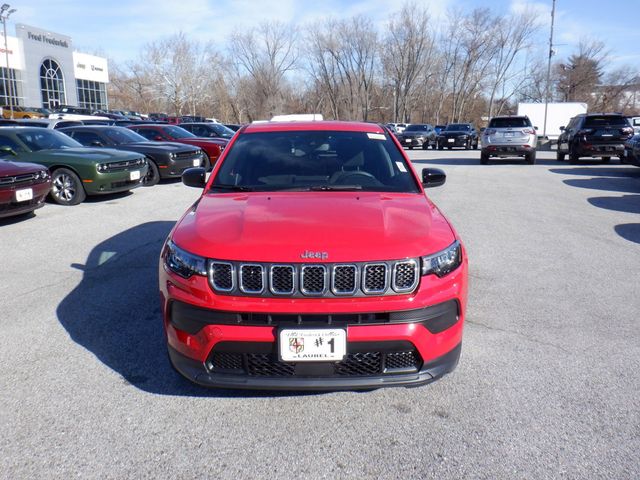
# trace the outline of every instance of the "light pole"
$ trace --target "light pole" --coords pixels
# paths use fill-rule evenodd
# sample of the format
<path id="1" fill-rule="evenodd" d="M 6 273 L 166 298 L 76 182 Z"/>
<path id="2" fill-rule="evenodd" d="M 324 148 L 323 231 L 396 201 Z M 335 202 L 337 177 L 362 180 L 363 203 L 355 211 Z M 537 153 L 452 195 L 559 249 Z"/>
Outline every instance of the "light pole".
<path id="1" fill-rule="evenodd" d="M 543 134 L 543 138 L 546 138 L 547 121 L 548 107 L 550 91 L 550 80 L 551 64 L 552 56 L 554 55 L 553 46 L 554 21 L 555 15 L 555 8 L 556 0 L 553 0 L 552 4 L 551 17 L 551 25 L 549 43 L 549 50 L 547 72 L 546 78 L 545 99 L 544 119 Z"/>
<path id="2" fill-rule="evenodd" d="M 8 97 L 11 115 L 10 119 L 14 119 L 13 100 L 13 83 L 10 72 L 9 63 L 9 57 L 7 39 L 6 22 L 10 15 L 16 11 L 16 9 L 11 9 L 10 4 L 4 3 L 0 8 L 0 17 L 3 24 L 4 40 L 4 44 L 6 64 L 5 89 L 5 95 L 7 91 L 6 85 L 8 84 Z"/>

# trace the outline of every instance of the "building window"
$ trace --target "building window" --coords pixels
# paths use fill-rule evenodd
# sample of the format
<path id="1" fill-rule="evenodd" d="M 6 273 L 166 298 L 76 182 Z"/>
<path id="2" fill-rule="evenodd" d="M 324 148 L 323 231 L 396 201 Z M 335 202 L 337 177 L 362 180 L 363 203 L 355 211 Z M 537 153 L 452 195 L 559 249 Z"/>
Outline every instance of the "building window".
<path id="1" fill-rule="evenodd" d="M 63 73 L 58 63 L 51 59 L 46 59 L 42 64 L 40 68 L 40 74 L 42 98 L 42 106 L 46 108 L 55 108 L 66 103 L 65 89 Z"/>
<path id="2" fill-rule="evenodd" d="M 77 79 L 76 82 L 77 87 L 78 105 L 80 107 L 88 108 L 92 110 L 106 110 L 108 107 L 106 92 L 106 84 L 101 82 Z"/>
<path id="3" fill-rule="evenodd" d="M 8 69 L 4 67 L 0 67 L 0 104 L 6 106 L 10 106 L 9 98 L 11 97 L 12 101 L 11 104 L 15 106 L 24 106 L 24 101 L 22 80 L 20 71 L 13 69 Z"/>

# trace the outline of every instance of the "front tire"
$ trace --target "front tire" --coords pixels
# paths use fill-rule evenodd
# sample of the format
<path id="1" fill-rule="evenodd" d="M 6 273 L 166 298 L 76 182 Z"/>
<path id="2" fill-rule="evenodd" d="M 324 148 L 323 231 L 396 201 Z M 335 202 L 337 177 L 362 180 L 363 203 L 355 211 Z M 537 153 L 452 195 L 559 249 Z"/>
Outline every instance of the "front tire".
<path id="1" fill-rule="evenodd" d="M 71 170 L 64 168 L 59 168 L 52 173 L 52 188 L 50 195 L 53 201 L 61 205 L 70 206 L 76 205 L 84 201 L 86 197 L 86 193 L 79 177 Z"/>
<path id="2" fill-rule="evenodd" d="M 565 153 L 558 151 L 556 155 L 556 160 L 560 162 L 566 161 L 565 160 Z"/>
<path id="3" fill-rule="evenodd" d="M 148 171 L 146 175 L 143 180 L 143 185 L 147 187 L 153 186 L 159 183 L 160 179 L 159 169 L 153 160 L 148 159 L 147 161 L 148 167 Z"/>
<path id="4" fill-rule="evenodd" d="M 480 162 L 483 165 L 487 165 L 489 161 L 489 154 L 486 153 L 481 151 Z"/>
<path id="5" fill-rule="evenodd" d="M 603 157 L 602 158 L 602 163 L 610 163 L 611 157 L 607 156 Z"/>
<path id="6" fill-rule="evenodd" d="M 473 149 L 476 150 L 478 149 L 478 141 L 476 141 L 473 145 Z"/>
<path id="7" fill-rule="evenodd" d="M 443 150 L 443 148 L 444 148 L 442 144 L 441 145 L 439 142 L 437 146 L 438 150 Z"/>

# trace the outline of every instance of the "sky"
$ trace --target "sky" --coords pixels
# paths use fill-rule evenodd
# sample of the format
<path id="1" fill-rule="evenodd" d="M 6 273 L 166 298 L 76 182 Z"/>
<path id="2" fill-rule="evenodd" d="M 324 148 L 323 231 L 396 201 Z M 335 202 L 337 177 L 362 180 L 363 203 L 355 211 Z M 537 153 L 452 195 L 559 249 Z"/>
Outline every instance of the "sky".
<path id="1" fill-rule="evenodd" d="M 8 20 L 8 35 L 15 35 L 15 23 L 22 23 L 73 37 L 74 49 L 87 53 L 99 54 L 119 63 L 135 60 L 145 44 L 181 31 L 196 40 L 219 43 L 220 49 L 224 49 L 226 40 L 231 33 L 256 26 L 266 20 L 276 20 L 301 26 L 330 17 L 345 18 L 359 14 L 369 16 L 383 34 L 385 25 L 391 15 L 403 6 L 402 0 L 154 0 L 12 0 L 11 7 L 17 9 Z M 609 62 L 612 67 L 627 65 L 640 68 L 640 30 L 637 18 L 640 11 L 640 0 L 556 0 L 556 15 L 554 39 L 556 57 L 559 61 L 571 54 L 582 39 L 593 39 L 603 41 L 610 51 Z M 425 5 L 436 21 L 444 19 L 451 7 L 466 9 L 489 7 L 494 13 L 520 11 L 528 5 L 541 24 L 540 33 L 536 43 L 541 52 L 547 52 L 550 23 L 551 0 L 413 0 L 414 5 Z"/>

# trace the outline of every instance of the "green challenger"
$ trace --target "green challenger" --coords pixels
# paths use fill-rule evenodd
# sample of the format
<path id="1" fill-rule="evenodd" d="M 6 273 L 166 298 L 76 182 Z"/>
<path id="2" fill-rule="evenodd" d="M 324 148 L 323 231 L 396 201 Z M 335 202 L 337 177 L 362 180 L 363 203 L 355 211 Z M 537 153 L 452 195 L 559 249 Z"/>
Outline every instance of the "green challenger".
<path id="1" fill-rule="evenodd" d="M 87 148 L 64 134 L 53 130 L 34 127 L 0 127 L 0 158 L 10 157 L 14 161 L 37 163 L 46 166 L 51 173 L 53 186 L 50 195 L 53 201 L 62 205 L 75 205 L 81 203 L 87 196 L 127 191 L 140 186 L 148 167 L 145 157 L 139 153 L 100 148 Z"/>

